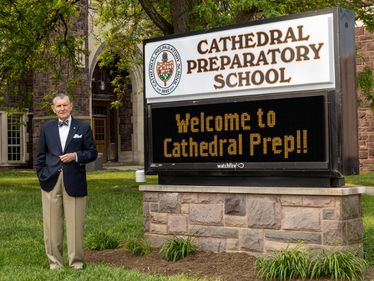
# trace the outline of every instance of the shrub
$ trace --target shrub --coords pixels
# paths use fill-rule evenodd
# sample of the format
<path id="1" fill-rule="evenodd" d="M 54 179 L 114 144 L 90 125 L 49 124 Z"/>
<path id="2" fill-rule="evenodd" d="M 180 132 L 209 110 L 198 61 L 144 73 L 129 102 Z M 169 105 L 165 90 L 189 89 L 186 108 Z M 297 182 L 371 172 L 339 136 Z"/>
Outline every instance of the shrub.
<path id="1" fill-rule="evenodd" d="M 336 251 L 328 253 L 323 251 L 311 260 L 309 252 L 300 248 L 300 243 L 294 249 L 287 249 L 278 252 L 271 256 L 259 258 L 255 261 L 255 266 L 258 270 L 258 276 L 265 279 L 274 279 L 283 281 L 288 279 L 297 278 L 303 279 L 308 278 L 314 278 L 327 277 L 336 280 L 360 280 L 363 272 L 364 272 L 368 265 L 367 261 L 357 256 L 353 253 L 348 251 Z"/>
<path id="2" fill-rule="evenodd" d="M 308 275 L 308 269 L 310 264 L 310 260 L 309 255 L 306 251 L 301 249 L 300 244 L 295 247 L 296 248 L 290 249 L 288 248 L 279 252 L 272 256 L 267 257 L 263 257 L 256 260 L 255 266 L 258 270 L 258 276 L 265 279 L 285 280 L 293 278 L 306 278 Z"/>
<path id="3" fill-rule="evenodd" d="M 138 238 L 132 238 L 126 243 L 126 247 L 128 251 L 135 255 L 142 256 L 149 254 L 151 251 L 150 241 Z"/>
<path id="4" fill-rule="evenodd" d="M 311 278 L 328 277 L 335 280 L 345 279 L 348 280 L 356 280 L 360 279 L 363 272 L 364 272 L 368 265 L 367 261 L 357 256 L 351 252 L 347 251 L 334 251 L 336 252 L 327 253 L 323 252 L 312 261 L 310 267 L 310 274 Z"/>
<path id="5" fill-rule="evenodd" d="M 119 243 L 117 239 L 110 235 L 104 232 L 99 231 L 89 235 L 86 241 L 86 245 L 88 249 L 93 250 L 116 249 L 119 245 Z"/>
<path id="6" fill-rule="evenodd" d="M 181 259 L 196 252 L 196 246 L 193 242 L 191 237 L 189 236 L 187 237 L 175 237 L 171 239 L 168 239 L 162 246 L 160 250 L 160 253 L 164 259 L 175 262 L 176 261 Z"/>

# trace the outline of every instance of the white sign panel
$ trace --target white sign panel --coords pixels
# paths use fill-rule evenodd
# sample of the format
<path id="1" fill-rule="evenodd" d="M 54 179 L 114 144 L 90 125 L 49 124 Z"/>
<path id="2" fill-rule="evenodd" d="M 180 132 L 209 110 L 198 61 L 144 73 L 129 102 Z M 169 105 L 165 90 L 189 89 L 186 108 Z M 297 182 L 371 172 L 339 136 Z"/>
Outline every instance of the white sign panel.
<path id="1" fill-rule="evenodd" d="M 333 13 L 295 19 L 205 33 L 159 41 L 147 42 L 144 47 L 145 71 L 145 84 L 146 98 L 149 103 L 158 102 L 212 98 L 306 90 L 327 89 L 335 89 L 333 21 Z"/>

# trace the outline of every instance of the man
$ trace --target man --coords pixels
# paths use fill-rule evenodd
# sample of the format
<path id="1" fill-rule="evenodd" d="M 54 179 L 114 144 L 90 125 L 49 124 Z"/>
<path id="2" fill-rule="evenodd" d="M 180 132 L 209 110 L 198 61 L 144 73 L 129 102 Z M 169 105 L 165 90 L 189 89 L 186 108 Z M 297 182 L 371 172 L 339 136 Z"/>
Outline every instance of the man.
<path id="1" fill-rule="evenodd" d="M 42 190 L 44 240 L 46 252 L 49 261 L 50 269 L 58 269 L 63 267 L 63 259 L 64 215 L 66 222 L 67 242 L 69 266 L 76 269 L 83 269 L 84 265 L 83 258 L 83 234 L 87 187 L 85 164 L 95 160 L 98 155 L 90 126 L 71 117 L 73 106 L 68 95 L 59 94 L 53 98 L 52 110 L 58 118 L 44 124 L 41 128 L 39 141 L 37 149 L 36 171 Z"/>

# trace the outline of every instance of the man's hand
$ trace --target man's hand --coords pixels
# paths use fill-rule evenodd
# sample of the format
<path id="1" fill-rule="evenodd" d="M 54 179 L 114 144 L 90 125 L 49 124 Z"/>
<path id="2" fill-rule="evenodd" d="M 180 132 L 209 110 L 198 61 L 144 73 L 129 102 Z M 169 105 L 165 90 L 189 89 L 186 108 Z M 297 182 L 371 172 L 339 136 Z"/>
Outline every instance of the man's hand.
<path id="1" fill-rule="evenodd" d="M 68 163 L 76 160 L 76 154 L 75 152 L 73 153 L 69 153 L 59 156 L 61 161 L 64 163 Z"/>

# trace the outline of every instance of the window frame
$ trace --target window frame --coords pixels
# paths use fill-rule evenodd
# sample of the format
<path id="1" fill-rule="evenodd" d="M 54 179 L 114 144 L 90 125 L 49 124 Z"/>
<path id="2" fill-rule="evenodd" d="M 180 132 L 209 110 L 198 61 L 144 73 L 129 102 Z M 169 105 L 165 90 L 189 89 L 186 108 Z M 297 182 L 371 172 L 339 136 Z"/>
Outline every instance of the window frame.
<path id="1" fill-rule="evenodd" d="M 27 129 L 26 125 L 27 119 L 27 113 L 23 112 L 15 112 L 10 115 L 5 111 L 0 111 L 0 129 L 1 133 L 0 140 L 0 164 L 3 165 L 26 164 L 27 160 L 27 143 L 26 139 L 27 135 Z M 14 118 L 15 116 L 19 118 L 20 125 L 19 128 L 19 136 L 20 140 L 18 145 L 11 144 L 15 147 L 18 146 L 20 147 L 20 159 L 14 160 L 9 160 L 9 153 L 8 148 L 9 146 L 8 141 L 9 131 L 8 129 L 10 118 Z"/>

